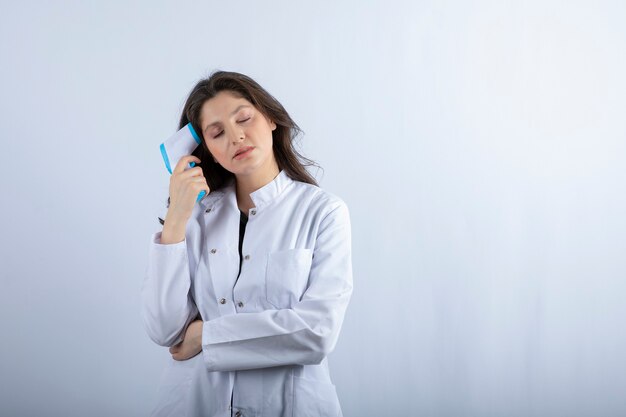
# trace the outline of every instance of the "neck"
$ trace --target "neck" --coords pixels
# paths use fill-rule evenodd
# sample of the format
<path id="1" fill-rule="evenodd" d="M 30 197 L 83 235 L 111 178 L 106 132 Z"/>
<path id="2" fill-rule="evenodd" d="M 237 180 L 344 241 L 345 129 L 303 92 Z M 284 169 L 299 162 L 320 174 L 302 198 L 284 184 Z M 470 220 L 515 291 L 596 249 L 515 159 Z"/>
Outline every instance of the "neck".
<path id="1" fill-rule="evenodd" d="M 236 193 L 239 209 L 247 213 L 250 208 L 254 207 L 254 204 L 250 196 L 251 193 L 269 183 L 279 174 L 280 170 L 275 163 L 270 169 L 266 169 L 260 172 L 255 172 L 248 175 L 241 175 L 243 174 L 236 175 Z"/>

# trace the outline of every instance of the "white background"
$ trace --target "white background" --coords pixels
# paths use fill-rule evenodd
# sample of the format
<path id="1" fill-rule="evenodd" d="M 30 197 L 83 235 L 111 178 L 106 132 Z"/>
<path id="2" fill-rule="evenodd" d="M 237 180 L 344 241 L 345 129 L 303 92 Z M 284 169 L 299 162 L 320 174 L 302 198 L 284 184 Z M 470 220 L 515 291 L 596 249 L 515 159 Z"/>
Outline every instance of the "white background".
<path id="1" fill-rule="evenodd" d="M 1 248 L 0 253 L 0 414 L 10 416 L 146 416 L 155 400 L 157 382 L 169 351 L 150 342 L 140 322 L 139 299 L 150 235 L 161 228 L 156 217 L 164 214 L 169 180 L 157 147 L 176 129 L 185 98 L 197 80 L 218 69 L 242 72 L 255 79 L 281 102 L 304 131 L 300 149 L 325 169 L 313 172 L 321 186 L 343 198 L 350 208 L 353 228 L 354 293 L 337 348 L 328 358 L 345 416 L 617 416 L 626 414 L 626 302 L 626 183 L 626 7 L 623 1 L 475 1 L 213 2 L 1 2 L 0 25 Z"/>

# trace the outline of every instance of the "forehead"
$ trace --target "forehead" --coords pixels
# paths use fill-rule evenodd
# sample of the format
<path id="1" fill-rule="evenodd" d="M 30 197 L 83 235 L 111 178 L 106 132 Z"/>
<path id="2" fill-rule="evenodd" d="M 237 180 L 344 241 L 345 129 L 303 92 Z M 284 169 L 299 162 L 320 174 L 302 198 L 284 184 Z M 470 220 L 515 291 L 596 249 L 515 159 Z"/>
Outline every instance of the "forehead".
<path id="1" fill-rule="evenodd" d="M 224 118 L 228 118 L 235 109 L 242 105 L 247 105 L 253 108 L 253 106 L 249 101 L 244 98 L 239 97 L 228 91 L 221 91 L 212 98 L 206 101 L 202 106 L 200 113 L 200 117 L 203 123 L 207 124 L 219 121 Z"/>

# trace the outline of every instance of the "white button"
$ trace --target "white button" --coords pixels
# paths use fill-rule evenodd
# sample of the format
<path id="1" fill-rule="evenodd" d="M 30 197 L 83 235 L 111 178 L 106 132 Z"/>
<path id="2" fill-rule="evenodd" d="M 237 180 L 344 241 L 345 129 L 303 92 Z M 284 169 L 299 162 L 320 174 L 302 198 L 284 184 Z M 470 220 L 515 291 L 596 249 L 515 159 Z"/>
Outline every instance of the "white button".
<path id="1" fill-rule="evenodd" d="M 242 308 L 244 305 L 245 304 L 241 301 L 238 302 L 238 307 Z"/>
<path id="2" fill-rule="evenodd" d="M 250 255 L 245 255 L 244 259 L 247 260 L 251 259 L 250 258 Z"/>
<path id="3" fill-rule="evenodd" d="M 216 253 L 217 250 L 214 248 L 212 249 L 211 250 L 212 255 L 213 254 Z"/>
<path id="4" fill-rule="evenodd" d="M 251 210 L 251 215 L 255 215 L 256 214 L 256 210 L 252 209 L 254 210 Z"/>
<path id="5" fill-rule="evenodd" d="M 209 208 L 204 212 L 209 213 L 211 210 L 211 208 Z"/>
<path id="6" fill-rule="evenodd" d="M 224 298 L 222 298 L 218 301 L 222 304 L 225 304 L 226 303 L 226 299 Z"/>

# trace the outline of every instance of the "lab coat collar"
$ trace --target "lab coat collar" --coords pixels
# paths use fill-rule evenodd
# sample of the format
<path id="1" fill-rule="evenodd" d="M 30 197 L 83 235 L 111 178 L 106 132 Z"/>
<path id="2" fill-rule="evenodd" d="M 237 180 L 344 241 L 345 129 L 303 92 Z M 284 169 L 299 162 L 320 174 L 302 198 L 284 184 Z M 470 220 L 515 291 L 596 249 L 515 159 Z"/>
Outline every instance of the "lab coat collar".
<path id="1" fill-rule="evenodd" d="M 280 170 L 279 174 L 271 181 L 265 185 L 251 193 L 250 196 L 257 210 L 268 204 L 282 193 L 293 181 L 284 170 Z M 225 195 L 229 195 L 230 199 L 235 201 L 236 207 L 236 185 L 234 176 L 228 184 L 221 189 L 213 191 L 200 200 L 205 209 L 211 208 L 221 200 Z"/>
<path id="2" fill-rule="evenodd" d="M 259 209 L 269 203 L 274 199 L 279 196 L 288 185 L 294 181 L 288 176 L 284 170 L 280 170 L 277 176 L 272 181 L 251 193 L 250 196 L 256 208 Z"/>

